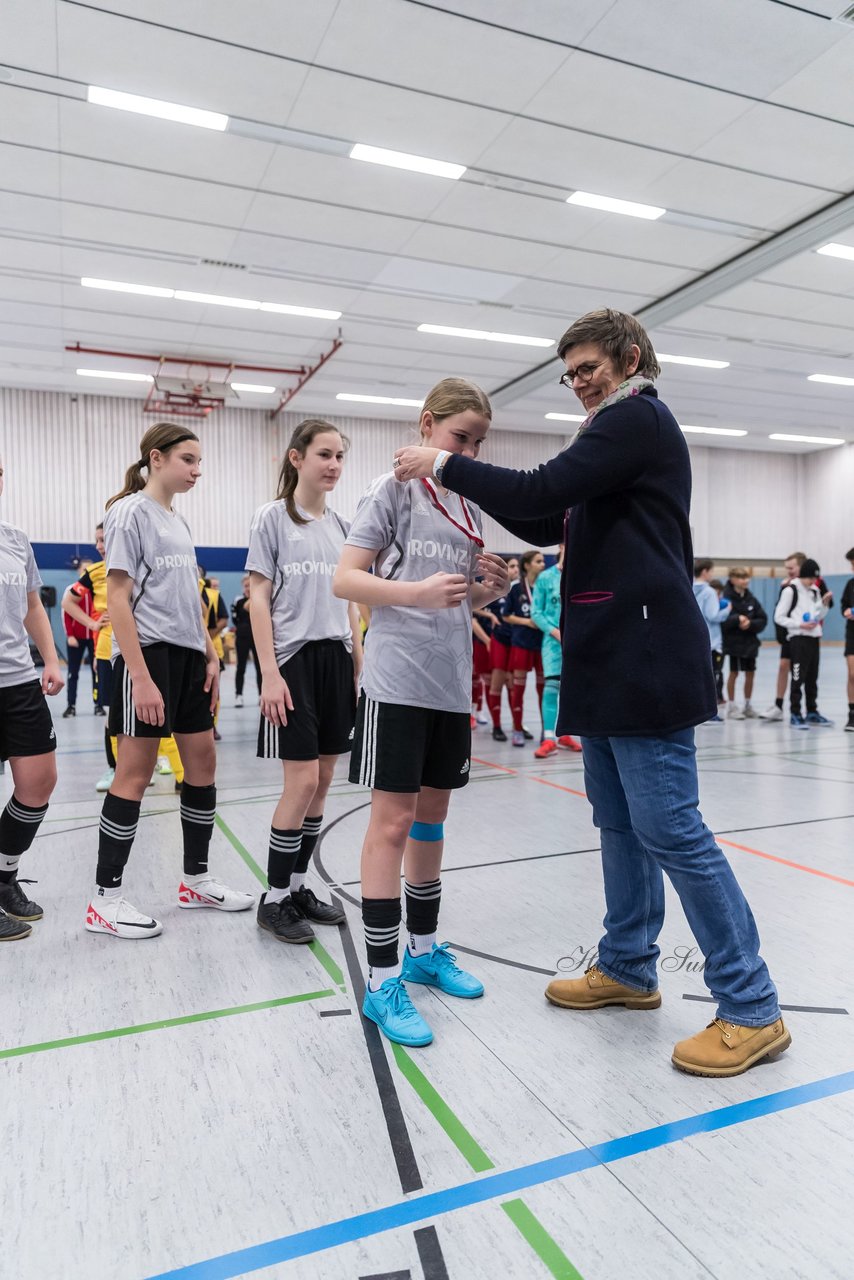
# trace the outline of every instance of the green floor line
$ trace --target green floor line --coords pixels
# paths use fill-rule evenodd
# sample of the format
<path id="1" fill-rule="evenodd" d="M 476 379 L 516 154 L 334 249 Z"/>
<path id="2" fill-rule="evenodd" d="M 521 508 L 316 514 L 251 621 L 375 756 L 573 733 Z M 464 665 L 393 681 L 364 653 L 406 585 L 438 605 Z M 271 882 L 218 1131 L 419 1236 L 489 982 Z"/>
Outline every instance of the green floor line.
<path id="1" fill-rule="evenodd" d="M 556 1280 L 584 1280 L 578 1271 L 535 1216 L 521 1199 L 503 1203 L 501 1207 L 527 1242 Z"/>
<path id="2" fill-rule="evenodd" d="M 392 1043 L 392 1052 L 398 1067 L 432 1115 L 475 1172 L 483 1172 L 495 1168 L 494 1163 L 402 1046 Z M 547 1231 L 521 1199 L 501 1205 L 526 1241 L 557 1280 L 583 1280 L 580 1274 Z"/>
<path id="3" fill-rule="evenodd" d="M 267 880 L 266 875 L 236 835 L 217 812 L 215 820 L 217 825 L 229 841 L 262 886 L 266 888 Z M 344 976 L 340 967 L 320 941 L 316 940 L 309 944 L 309 948 L 330 977 L 343 991 L 346 987 Z"/>
<path id="4" fill-rule="evenodd" d="M 335 996 L 336 992 L 331 989 L 317 991 L 222 1009 L 204 1012 L 61 1039 L 0 1050 L 0 1059 L 4 1059 L 133 1035 L 275 1008 Z"/>

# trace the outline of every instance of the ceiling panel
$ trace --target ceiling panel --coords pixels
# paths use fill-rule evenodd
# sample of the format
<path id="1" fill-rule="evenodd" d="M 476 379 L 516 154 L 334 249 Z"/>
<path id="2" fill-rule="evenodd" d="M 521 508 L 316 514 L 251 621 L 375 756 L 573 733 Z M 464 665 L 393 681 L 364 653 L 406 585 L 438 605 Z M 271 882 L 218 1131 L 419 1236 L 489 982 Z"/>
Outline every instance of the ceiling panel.
<path id="1" fill-rule="evenodd" d="M 56 0 L 3 0 L 2 17 L 2 50 L 0 60 L 10 65 L 28 67 L 46 74 L 55 74 L 57 57 Z"/>
<path id="2" fill-rule="evenodd" d="M 296 99 L 307 73 L 304 66 L 154 25 L 148 22 L 133 22 L 93 8 L 58 4 L 59 75 L 82 82 L 248 118 L 283 124 Z M 172 24 L 179 25 L 180 9 L 172 5 Z M 92 108 L 113 115 L 110 108 Z M 205 22 L 198 29 L 200 35 L 206 32 Z"/>
<path id="3" fill-rule="evenodd" d="M 672 210 L 697 216 L 745 224 L 770 231 L 782 229 L 810 213 L 831 203 L 836 197 L 835 191 L 822 192 L 813 188 L 744 171 L 736 173 L 694 160 L 684 160 L 673 166 L 668 173 L 645 184 L 631 197 Z M 756 164 L 761 166 L 761 149 L 757 147 Z"/>
<path id="4" fill-rule="evenodd" d="M 514 112 L 521 110 L 531 96 L 565 61 L 569 51 L 494 27 L 393 0 L 372 0 L 368 23 L 363 0 L 341 0 L 318 53 L 319 62 L 362 76 L 402 83 L 430 94 L 448 95 Z M 495 67 L 513 67 L 513 75 L 495 75 Z M 394 49 L 393 61 L 387 56 L 390 48 Z"/>
<path id="5" fill-rule="evenodd" d="M 816 184 L 829 191 L 848 192 L 854 185 L 854 125 L 835 123 L 803 115 L 789 114 L 781 130 L 780 110 L 772 105 L 756 105 L 743 114 L 737 122 L 725 128 L 698 149 L 695 156 L 747 168 L 759 162 L 763 172 L 778 175 L 788 181 Z M 854 59 L 849 72 L 854 78 Z"/>
<path id="6" fill-rule="evenodd" d="M 854 96 L 851 92 L 851 85 L 854 80 L 854 32 L 851 27 L 836 27 L 840 38 L 830 47 L 768 95 L 770 100 L 807 112 L 817 113 L 854 124 Z M 846 6 L 832 0 L 836 14 Z"/>

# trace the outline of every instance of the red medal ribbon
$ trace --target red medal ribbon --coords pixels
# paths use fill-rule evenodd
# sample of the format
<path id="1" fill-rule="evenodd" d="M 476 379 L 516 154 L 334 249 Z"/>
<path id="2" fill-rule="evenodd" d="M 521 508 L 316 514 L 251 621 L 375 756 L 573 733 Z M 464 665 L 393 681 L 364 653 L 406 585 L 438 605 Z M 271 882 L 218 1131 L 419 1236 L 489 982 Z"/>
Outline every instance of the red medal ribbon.
<path id="1" fill-rule="evenodd" d="M 484 547 L 484 541 L 478 534 L 469 512 L 464 498 L 460 495 L 460 501 L 463 514 L 469 528 L 466 528 L 455 519 L 442 504 L 431 482 L 427 478 L 422 478 L 421 482 L 426 489 L 433 505 L 443 516 L 468 538 L 480 548 Z"/>

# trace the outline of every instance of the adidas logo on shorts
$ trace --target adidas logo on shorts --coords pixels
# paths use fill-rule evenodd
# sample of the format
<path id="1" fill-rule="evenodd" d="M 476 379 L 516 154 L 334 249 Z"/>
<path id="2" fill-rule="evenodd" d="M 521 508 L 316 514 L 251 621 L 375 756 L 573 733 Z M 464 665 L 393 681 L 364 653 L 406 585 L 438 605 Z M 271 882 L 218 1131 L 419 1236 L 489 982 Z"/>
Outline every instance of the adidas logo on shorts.
<path id="1" fill-rule="evenodd" d="M 351 729 L 351 730 L 349 734 L 349 740 L 352 741 L 354 740 L 355 726 Z"/>
<path id="2" fill-rule="evenodd" d="M 49 740 L 55 740 L 56 735 L 55 734 L 55 730 L 56 729 L 52 728 L 49 736 Z"/>
<path id="3" fill-rule="evenodd" d="M 460 774 L 465 774 L 469 772 L 470 766 L 470 762 L 468 759 L 462 766 L 460 770 Z"/>

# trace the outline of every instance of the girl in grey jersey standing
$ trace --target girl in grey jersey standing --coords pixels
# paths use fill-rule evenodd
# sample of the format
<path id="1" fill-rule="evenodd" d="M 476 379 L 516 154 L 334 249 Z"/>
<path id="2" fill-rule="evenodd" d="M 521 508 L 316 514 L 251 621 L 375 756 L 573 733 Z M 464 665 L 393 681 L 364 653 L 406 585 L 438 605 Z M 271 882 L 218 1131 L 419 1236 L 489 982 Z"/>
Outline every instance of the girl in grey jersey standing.
<path id="1" fill-rule="evenodd" d="M 29 849 L 47 812 L 49 798 L 56 784 L 55 733 L 45 697 L 57 695 L 64 686 L 49 621 L 40 599 L 41 580 L 28 538 L 21 530 L 0 520 L 0 760 L 9 760 L 14 784 L 12 796 L 0 814 L 0 941 L 25 939 L 32 932 L 31 923 L 42 918 L 42 908 L 26 896 L 16 876 L 21 856 Z M 37 674 L 28 645 L 31 638 L 45 662 L 40 679 Z M 0 461 L 0 495 L 4 484 L 4 468 Z"/>
<path id="2" fill-rule="evenodd" d="M 250 573 L 252 630 L 262 677 L 258 757 L 283 761 L 283 792 L 273 816 L 268 855 L 268 891 L 262 896 L 257 912 L 257 924 L 285 943 L 310 943 L 315 937 L 311 924 L 337 925 L 345 921 L 343 910 L 320 901 L 306 883 L 307 871 L 321 829 L 324 805 L 338 756 L 350 750 L 355 712 L 355 669 L 361 665 L 361 637 L 357 607 L 332 596 L 332 579 L 350 526 L 326 502 L 340 477 L 348 442 L 331 423 L 310 418 L 297 426 L 283 458 L 276 501 L 261 506 L 252 522 L 246 568 Z"/>
<path id="3" fill-rule="evenodd" d="M 174 735 L 186 772 L 180 801 L 185 871 L 178 890 L 178 907 L 240 911 L 253 906 L 253 897 L 223 885 L 208 871 L 208 850 L 216 813 L 215 754 L 212 713 L 218 698 L 219 660 L 203 627 L 194 544 L 185 519 L 171 507 L 175 496 L 192 490 L 200 475 L 201 451 L 197 435 L 181 426 L 160 422 L 147 430 L 140 444 L 140 459 L 129 467 L 122 490 L 108 502 L 105 529 L 108 609 L 113 627 L 113 684 L 109 728 L 118 738 L 116 773 L 102 807 L 95 890 L 87 911 L 86 930 L 126 939 L 153 937 L 163 930 L 159 921 L 134 909 L 122 896 L 122 878 L 138 824 L 141 801 L 155 765 L 160 738 Z"/>
<path id="4" fill-rule="evenodd" d="M 410 1001 L 404 982 L 430 985 L 448 994 L 470 999 L 484 994 L 480 980 L 458 968 L 447 944 L 437 945 L 444 827 L 452 790 L 465 786 L 470 766 L 471 612 L 507 592 L 508 568 L 501 557 L 483 552 L 480 512 L 429 479 L 401 486 L 390 472 L 373 481 L 360 503 L 333 583 L 335 595 L 369 605 L 372 609 L 349 780 L 372 787 L 371 817 L 361 856 L 362 909 L 370 974 L 362 1011 L 390 1040 L 413 1047 L 431 1042 L 432 1031 Z M 424 401 L 420 420 L 421 438 L 442 451 L 476 457 L 492 421 L 489 400 L 479 388 L 461 379 L 447 378 L 435 386 Z M 401 918 L 400 871 L 404 866 L 408 944 L 401 967 L 397 940 Z"/>

